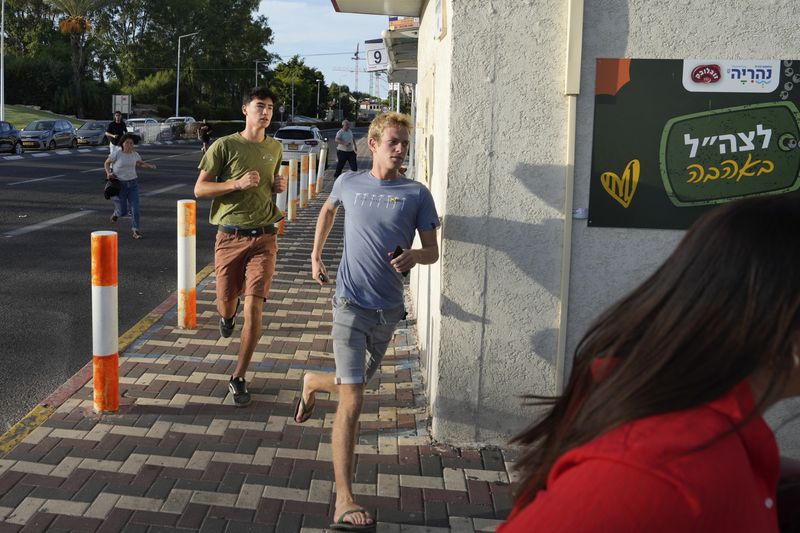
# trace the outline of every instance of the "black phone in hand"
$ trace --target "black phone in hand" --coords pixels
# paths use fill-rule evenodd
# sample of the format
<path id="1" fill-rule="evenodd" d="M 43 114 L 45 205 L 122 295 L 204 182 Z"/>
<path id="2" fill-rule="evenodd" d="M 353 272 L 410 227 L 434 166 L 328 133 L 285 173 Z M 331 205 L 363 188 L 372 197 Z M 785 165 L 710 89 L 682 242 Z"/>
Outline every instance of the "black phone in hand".
<path id="1" fill-rule="evenodd" d="M 403 251 L 402 247 L 398 245 L 394 251 L 392 255 L 392 259 L 394 259 L 400 256 L 403 252 Z M 405 272 L 401 272 L 402 276 L 406 277 L 409 273 L 409 271 L 403 271 Z"/>

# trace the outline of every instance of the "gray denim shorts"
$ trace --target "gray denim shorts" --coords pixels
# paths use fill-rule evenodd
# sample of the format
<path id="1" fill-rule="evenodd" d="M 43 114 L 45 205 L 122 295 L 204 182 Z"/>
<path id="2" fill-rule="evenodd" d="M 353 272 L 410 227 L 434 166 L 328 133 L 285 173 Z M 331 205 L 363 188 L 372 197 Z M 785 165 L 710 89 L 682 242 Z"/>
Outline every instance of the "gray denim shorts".
<path id="1" fill-rule="evenodd" d="M 333 296 L 333 318 L 332 337 L 336 368 L 336 384 L 363 384 L 368 382 L 377 370 L 392 338 L 398 322 L 404 318 L 405 311 L 403 306 L 382 310 L 366 309 L 355 304 L 346 298 Z"/>

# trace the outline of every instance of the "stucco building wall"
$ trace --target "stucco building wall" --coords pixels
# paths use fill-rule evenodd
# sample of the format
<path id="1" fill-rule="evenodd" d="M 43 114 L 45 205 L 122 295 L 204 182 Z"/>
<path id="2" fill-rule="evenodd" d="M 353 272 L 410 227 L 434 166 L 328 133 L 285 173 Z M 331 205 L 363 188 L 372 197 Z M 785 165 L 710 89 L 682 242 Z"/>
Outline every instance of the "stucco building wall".
<path id="1" fill-rule="evenodd" d="M 523 393 L 552 394 L 555 386 L 555 360 L 559 322 L 567 148 L 567 100 L 564 89 L 567 36 L 567 5 L 562 0 L 447 0 L 447 37 L 434 40 L 433 0 L 426 3 L 420 28 L 416 134 L 418 169 L 428 172 L 427 180 L 444 220 L 440 244 L 442 257 L 437 265 L 418 269 L 411 281 L 417 300 L 418 325 L 433 415 L 433 437 L 448 442 L 502 444 L 533 420 L 534 412 L 520 406 Z M 799 58 L 800 46 L 792 40 L 798 7 L 787 1 L 751 1 L 734 4 L 705 1 L 592 0 L 585 2 L 580 95 L 578 99 L 574 207 L 588 207 L 594 103 L 595 60 L 600 57 L 670 58 Z M 630 229 L 588 228 L 585 221 L 572 221 L 571 268 L 566 339 L 568 361 L 585 329 L 598 313 L 649 275 L 681 238 L 683 231 Z M 778 433 L 784 453 L 800 456 L 797 423 Z M 784 404 L 769 414 L 776 427 L 796 405 Z"/>

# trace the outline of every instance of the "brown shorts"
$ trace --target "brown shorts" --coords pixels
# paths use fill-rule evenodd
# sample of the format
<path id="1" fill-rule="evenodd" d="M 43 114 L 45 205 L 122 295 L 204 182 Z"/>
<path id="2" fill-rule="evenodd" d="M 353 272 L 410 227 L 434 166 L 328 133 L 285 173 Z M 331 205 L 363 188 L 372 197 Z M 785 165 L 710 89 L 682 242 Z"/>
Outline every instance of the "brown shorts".
<path id="1" fill-rule="evenodd" d="M 276 234 L 264 234 L 252 237 L 217 232 L 215 246 L 216 295 L 219 300 L 228 301 L 235 299 L 242 295 L 246 296 L 251 295 L 267 298 L 275 269 L 278 247 Z"/>

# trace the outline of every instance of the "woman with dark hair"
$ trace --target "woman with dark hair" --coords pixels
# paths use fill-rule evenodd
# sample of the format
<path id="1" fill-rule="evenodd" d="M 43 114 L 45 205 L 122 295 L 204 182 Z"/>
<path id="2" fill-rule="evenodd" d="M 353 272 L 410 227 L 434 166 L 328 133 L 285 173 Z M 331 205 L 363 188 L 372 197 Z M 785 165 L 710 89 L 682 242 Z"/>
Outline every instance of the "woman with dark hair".
<path id="1" fill-rule="evenodd" d="M 135 136 L 129 133 L 124 133 L 120 141 L 121 150 L 110 154 L 104 164 L 108 179 L 114 179 L 119 180 L 121 187 L 119 194 L 113 198 L 115 209 L 110 218 L 111 222 L 116 222 L 120 216 L 130 215 L 132 219 L 132 237 L 137 240 L 142 238 L 139 228 L 139 192 L 136 167 L 142 167 L 152 169 L 157 167 L 153 164 L 144 162 L 139 154 L 134 150 Z"/>
<path id="2" fill-rule="evenodd" d="M 744 199 L 712 210 L 695 223 L 666 262 L 640 286 L 601 315 L 589 329 L 577 347 L 572 372 L 564 394 L 556 398 L 531 396 L 535 405 L 549 406 L 542 419 L 512 440 L 525 447 L 517 465 L 520 481 L 513 512 L 497 532 L 714 532 L 778 532 L 775 503 L 780 464 L 776 439 L 761 416 L 765 409 L 781 399 L 800 395 L 800 215 L 800 198 L 795 194 Z"/>

